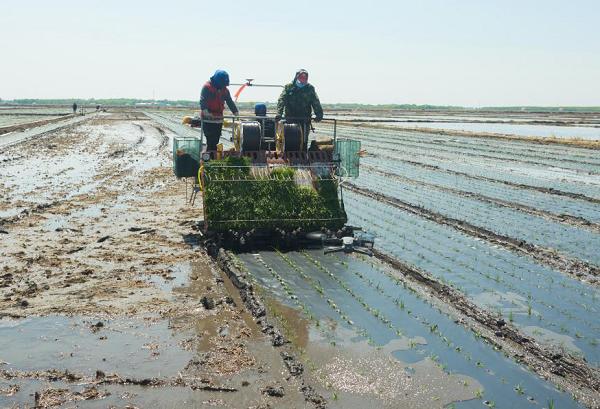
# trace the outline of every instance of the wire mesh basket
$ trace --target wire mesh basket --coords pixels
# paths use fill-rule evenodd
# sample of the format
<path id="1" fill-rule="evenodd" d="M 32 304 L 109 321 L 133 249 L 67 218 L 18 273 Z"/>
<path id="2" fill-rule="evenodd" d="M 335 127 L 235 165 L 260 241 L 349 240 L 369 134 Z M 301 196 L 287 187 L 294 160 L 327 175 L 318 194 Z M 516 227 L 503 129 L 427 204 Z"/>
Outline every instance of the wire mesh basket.
<path id="1" fill-rule="evenodd" d="M 321 170 L 317 173 L 311 166 L 303 167 L 279 166 L 260 166 L 250 165 L 246 158 L 229 158 L 225 160 L 216 160 L 205 163 L 202 175 L 205 223 L 208 229 L 214 231 L 226 231 L 230 229 L 240 231 L 255 229 L 279 229 L 292 230 L 298 228 L 308 231 L 318 230 L 324 227 L 335 229 L 341 228 L 347 220 L 341 199 L 338 195 L 338 185 L 331 166 L 328 173 Z"/>
<path id="2" fill-rule="evenodd" d="M 173 140 L 173 169 L 176 177 L 197 177 L 200 164 L 201 142 L 200 138 L 182 137 L 178 137 Z"/>
<path id="3" fill-rule="evenodd" d="M 339 156 L 340 164 L 339 175 L 341 176 L 354 178 L 359 176 L 359 152 L 361 147 L 361 143 L 360 141 L 344 138 L 337 138 L 335 145 L 335 153 L 338 158 Z"/>

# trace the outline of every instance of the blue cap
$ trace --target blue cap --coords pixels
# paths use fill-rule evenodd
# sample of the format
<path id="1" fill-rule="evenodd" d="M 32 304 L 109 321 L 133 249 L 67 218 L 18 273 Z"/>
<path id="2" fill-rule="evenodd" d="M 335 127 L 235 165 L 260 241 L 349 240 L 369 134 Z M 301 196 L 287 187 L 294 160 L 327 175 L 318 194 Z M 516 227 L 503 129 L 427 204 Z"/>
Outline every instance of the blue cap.
<path id="1" fill-rule="evenodd" d="M 210 77 L 211 83 L 217 88 L 221 88 L 225 87 L 229 85 L 229 76 L 227 72 L 223 70 L 216 70 L 212 77 Z"/>

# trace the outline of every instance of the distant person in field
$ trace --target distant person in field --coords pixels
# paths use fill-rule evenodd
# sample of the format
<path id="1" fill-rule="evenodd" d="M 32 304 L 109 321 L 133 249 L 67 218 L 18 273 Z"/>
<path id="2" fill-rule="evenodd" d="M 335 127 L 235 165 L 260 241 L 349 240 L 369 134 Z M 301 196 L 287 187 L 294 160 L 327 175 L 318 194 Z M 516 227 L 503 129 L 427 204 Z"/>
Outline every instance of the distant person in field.
<path id="1" fill-rule="evenodd" d="M 77 111 L 78 106 L 76 102 L 74 102 L 72 106 L 73 111 L 74 115 Z"/>
<path id="2" fill-rule="evenodd" d="M 276 118 L 280 120 L 283 115 L 288 123 L 296 123 L 300 125 L 303 131 L 304 139 L 304 151 L 306 151 L 308 144 L 308 134 L 311 128 L 311 117 L 313 110 L 315 115 L 315 121 L 318 122 L 322 120 L 323 116 L 323 111 L 314 86 L 308 83 L 308 72 L 303 69 L 299 69 L 296 73 L 292 82 L 285 86 L 278 100 Z"/>
<path id="3" fill-rule="evenodd" d="M 231 97 L 230 93 L 227 87 L 229 84 L 229 76 L 227 72 L 223 70 L 217 70 L 204 85 L 201 91 L 200 104 L 203 131 L 206 138 L 206 151 L 216 151 L 219 140 L 222 132 L 224 107 L 226 102 L 231 111 L 235 116 L 239 115 L 239 111 Z"/>

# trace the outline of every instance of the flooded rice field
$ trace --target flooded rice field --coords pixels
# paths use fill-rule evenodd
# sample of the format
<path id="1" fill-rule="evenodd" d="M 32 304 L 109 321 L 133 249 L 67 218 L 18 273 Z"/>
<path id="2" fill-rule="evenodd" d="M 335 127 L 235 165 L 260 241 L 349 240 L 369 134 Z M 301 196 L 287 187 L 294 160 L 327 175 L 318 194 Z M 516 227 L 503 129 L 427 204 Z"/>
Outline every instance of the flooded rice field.
<path id="1" fill-rule="evenodd" d="M 322 250 L 222 252 L 213 260 L 200 245 L 201 200 L 187 204 L 185 182 L 172 176 L 171 141 L 174 136 L 198 136 L 198 132 L 180 124 L 180 113 L 131 111 L 87 115 L 0 136 L 0 407 L 211 407 L 236 408 L 597 408 L 600 404 L 600 256 L 600 151 L 567 145 L 407 131 L 400 129 L 338 124 L 337 135 L 360 140 L 365 151 L 358 178 L 344 181 L 344 200 L 350 223 L 375 236 L 375 256 L 324 254 Z M 316 137 L 332 136 L 332 127 L 325 122 L 317 126 Z M 230 147 L 226 131 L 222 143 Z"/>

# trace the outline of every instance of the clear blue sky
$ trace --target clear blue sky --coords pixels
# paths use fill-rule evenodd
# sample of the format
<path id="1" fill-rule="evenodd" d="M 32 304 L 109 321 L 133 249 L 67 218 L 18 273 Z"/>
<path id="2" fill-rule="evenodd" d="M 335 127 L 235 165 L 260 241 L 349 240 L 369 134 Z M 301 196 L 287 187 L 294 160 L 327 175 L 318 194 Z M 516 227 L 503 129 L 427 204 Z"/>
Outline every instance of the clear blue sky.
<path id="1" fill-rule="evenodd" d="M 502 105 L 600 105 L 600 1 L 424 0 L 398 1 L 304 1 L 291 3 L 280 1 L 103 1 L 7 1 L 0 2 L 0 99 L 39 98 L 137 97 L 177 99 L 197 99 L 201 85 L 217 67 L 227 69 L 233 82 L 249 77 L 264 83 L 286 83 L 298 67 L 306 68 L 323 102 L 448 104 L 469 106 Z M 252 88 L 243 93 L 242 100 L 276 100 L 277 90 Z"/>

